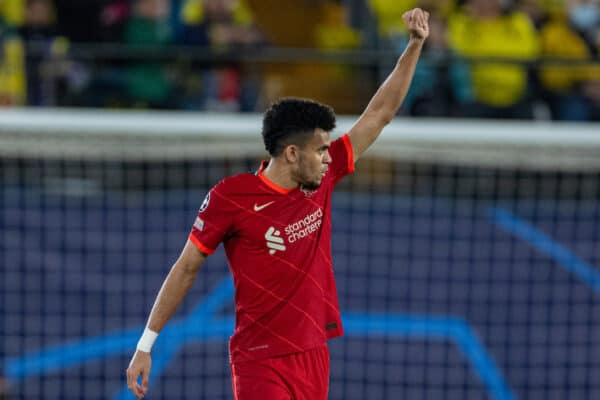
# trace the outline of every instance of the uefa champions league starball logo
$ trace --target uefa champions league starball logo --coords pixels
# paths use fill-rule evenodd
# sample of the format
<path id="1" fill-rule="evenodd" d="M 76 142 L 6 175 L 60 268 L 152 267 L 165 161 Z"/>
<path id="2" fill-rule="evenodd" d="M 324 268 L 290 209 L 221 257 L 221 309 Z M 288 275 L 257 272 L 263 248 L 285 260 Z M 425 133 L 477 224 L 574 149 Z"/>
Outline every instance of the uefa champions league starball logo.
<path id="1" fill-rule="evenodd" d="M 210 191 L 206 196 L 201 205 L 199 210 L 200 214 L 202 212 L 208 207 L 210 199 Z"/>

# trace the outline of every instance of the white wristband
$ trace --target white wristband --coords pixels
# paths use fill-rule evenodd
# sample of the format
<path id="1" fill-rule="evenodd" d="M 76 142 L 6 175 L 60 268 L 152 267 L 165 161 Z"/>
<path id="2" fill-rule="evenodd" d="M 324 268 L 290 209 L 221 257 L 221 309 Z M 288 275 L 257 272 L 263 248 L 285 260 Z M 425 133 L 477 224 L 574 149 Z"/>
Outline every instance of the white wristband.
<path id="1" fill-rule="evenodd" d="M 155 332 L 146 327 L 142 335 L 137 344 L 136 349 L 145 352 L 150 352 L 153 345 L 155 341 L 159 334 Z"/>

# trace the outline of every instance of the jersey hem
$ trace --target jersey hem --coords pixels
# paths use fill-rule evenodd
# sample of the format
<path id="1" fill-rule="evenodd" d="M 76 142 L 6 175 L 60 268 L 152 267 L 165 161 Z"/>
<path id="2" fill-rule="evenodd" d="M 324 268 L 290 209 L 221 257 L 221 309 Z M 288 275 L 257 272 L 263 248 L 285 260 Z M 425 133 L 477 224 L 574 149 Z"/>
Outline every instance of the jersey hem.
<path id="1" fill-rule="evenodd" d="M 230 365 L 239 364 L 248 362 L 252 362 L 269 359 L 284 357 L 309 351 L 323 347 L 328 345 L 328 340 L 343 335 L 338 335 L 328 338 L 322 342 L 318 343 L 310 344 L 300 350 L 280 352 L 276 352 L 273 354 L 266 354 L 262 356 L 249 357 L 247 356 L 239 356 L 235 357 L 230 354 Z"/>

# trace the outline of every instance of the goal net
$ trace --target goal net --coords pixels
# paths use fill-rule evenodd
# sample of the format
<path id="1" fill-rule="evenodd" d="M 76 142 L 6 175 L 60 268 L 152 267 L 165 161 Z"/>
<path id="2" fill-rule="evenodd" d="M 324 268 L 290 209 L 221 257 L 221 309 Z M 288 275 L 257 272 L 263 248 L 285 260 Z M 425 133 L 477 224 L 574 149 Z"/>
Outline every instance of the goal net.
<path id="1" fill-rule="evenodd" d="M 331 374 L 330 399 L 497 399 L 600 398 L 600 311 L 600 129 L 586 125 L 400 119 L 393 122 L 334 194 L 332 246 L 336 276 L 346 335 L 330 342 Z M 0 389 L 12 399 L 129 399 L 123 375 L 162 280 L 179 254 L 207 190 L 225 176 L 255 170 L 265 154 L 260 139 L 260 115 L 101 112 L 64 110 L 14 110 L 0 112 Z M 153 398 L 232 399 L 227 346 L 233 327 L 233 289 L 221 247 L 206 263 L 186 299 L 155 345 L 149 397 Z M 340 118 L 335 137 L 351 127 L 352 118 Z"/>

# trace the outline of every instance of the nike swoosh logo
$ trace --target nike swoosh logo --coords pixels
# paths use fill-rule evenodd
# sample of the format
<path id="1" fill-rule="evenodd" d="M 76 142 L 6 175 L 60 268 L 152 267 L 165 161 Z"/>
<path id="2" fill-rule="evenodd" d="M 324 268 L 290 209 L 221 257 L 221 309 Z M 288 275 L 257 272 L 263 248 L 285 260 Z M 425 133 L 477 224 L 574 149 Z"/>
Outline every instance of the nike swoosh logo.
<path id="1" fill-rule="evenodd" d="M 260 206 L 255 203 L 254 206 L 254 211 L 257 212 L 262 210 L 270 205 L 276 201 L 272 201 L 261 205 Z"/>

